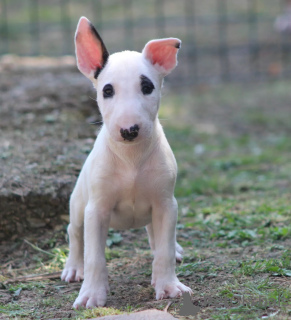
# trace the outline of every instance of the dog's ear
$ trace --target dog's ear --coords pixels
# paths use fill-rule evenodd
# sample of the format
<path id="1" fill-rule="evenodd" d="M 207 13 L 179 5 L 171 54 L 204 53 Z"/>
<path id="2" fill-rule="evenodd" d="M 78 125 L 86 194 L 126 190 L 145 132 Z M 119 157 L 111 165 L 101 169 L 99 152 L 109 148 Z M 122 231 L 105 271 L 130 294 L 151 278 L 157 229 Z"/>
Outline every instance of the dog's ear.
<path id="1" fill-rule="evenodd" d="M 76 31 L 75 38 L 75 47 L 78 67 L 81 72 L 92 81 L 97 78 L 100 72 L 106 63 L 109 56 L 109 54 L 100 36 L 90 21 L 85 17 L 81 17 L 78 24 Z"/>
<path id="2" fill-rule="evenodd" d="M 167 38 L 165 39 L 160 39 L 149 41 L 145 46 L 142 53 L 146 59 L 150 61 L 159 72 L 164 76 L 168 74 L 176 67 L 177 63 L 177 54 L 178 50 L 181 46 L 181 40 L 174 38 Z"/>

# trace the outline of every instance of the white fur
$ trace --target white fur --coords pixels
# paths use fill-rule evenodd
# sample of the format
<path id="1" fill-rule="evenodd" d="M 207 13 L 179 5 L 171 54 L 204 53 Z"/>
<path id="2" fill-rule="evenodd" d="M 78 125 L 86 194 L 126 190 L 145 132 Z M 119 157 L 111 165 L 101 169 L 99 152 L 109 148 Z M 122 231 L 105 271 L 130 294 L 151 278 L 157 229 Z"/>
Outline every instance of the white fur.
<path id="1" fill-rule="evenodd" d="M 109 288 L 105 257 L 105 246 L 108 228 L 125 229 L 146 226 L 152 251 L 154 255 L 152 281 L 158 299 L 181 296 L 181 292 L 191 292 L 191 289 L 182 284 L 175 275 L 175 260 L 181 260 L 183 250 L 176 242 L 177 201 L 174 197 L 174 191 L 177 169 L 175 158 L 165 136 L 157 115 L 159 107 L 162 82 L 163 78 L 158 69 L 147 60 L 143 53 L 125 51 L 111 55 L 97 79 L 92 81 L 97 91 L 98 104 L 104 121 L 93 148 L 83 167 L 70 200 L 70 224 L 68 228 L 70 243 L 70 253 L 61 277 L 67 282 L 84 280 L 78 297 L 72 307 L 77 308 L 81 306 L 87 307 L 104 306 Z M 140 128 L 138 136 L 134 141 L 124 141 L 120 134 L 120 128 L 128 128 L 137 123 Z M 140 75 L 148 76 L 156 87 L 151 95 L 143 95 L 140 86 Z M 115 88 L 115 95 L 109 99 L 103 99 L 102 88 L 109 83 Z"/>

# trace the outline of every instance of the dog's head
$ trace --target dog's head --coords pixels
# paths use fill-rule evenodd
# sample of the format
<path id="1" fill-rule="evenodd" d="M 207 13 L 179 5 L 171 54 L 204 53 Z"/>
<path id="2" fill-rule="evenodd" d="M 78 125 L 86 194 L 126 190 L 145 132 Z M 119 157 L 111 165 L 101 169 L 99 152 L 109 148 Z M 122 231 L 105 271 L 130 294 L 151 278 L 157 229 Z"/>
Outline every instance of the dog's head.
<path id="1" fill-rule="evenodd" d="M 137 141 L 151 137 L 159 106 L 161 89 L 163 78 L 173 70 L 177 64 L 177 52 L 182 42 L 178 39 L 172 38 L 153 40 L 147 43 L 141 53 L 130 51 L 124 51 L 110 55 L 97 31 L 87 18 L 81 17 L 77 27 L 75 38 L 75 44 L 78 68 L 81 72 L 92 81 L 97 91 L 97 100 L 104 123 L 112 139 L 122 142 L 128 142 Z"/>

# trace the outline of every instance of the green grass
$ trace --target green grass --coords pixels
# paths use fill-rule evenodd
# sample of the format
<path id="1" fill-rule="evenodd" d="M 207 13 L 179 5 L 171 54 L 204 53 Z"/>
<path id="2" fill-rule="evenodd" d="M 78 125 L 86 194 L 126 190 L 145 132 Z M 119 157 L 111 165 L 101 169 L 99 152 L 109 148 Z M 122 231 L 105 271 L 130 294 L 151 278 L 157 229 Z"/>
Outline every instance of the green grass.
<path id="1" fill-rule="evenodd" d="M 186 278 L 198 276 L 200 282 L 223 273 L 232 274 L 235 278 L 221 291 L 235 297 L 245 294 L 255 305 L 241 305 L 236 297 L 233 308 L 218 310 L 215 306 L 207 308 L 211 319 L 256 319 L 265 312 L 259 302 L 259 297 L 276 301 L 281 297 L 285 307 L 274 318 L 287 319 L 290 309 L 290 289 L 287 285 L 291 275 L 290 257 L 291 227 L 291 204 L 290 200 L 291 180 L 291 143 L 289 137 L 291 130 L 291 110 L 287 106 L 291 100 L 289 81 L 250 87 L 230 86 L 202 92 L 196 91 L 191 95 L 185 94 L 173 97 L 165 97 L 164 105 L 169 107 L 161 110 L 167 136 L 175 152 L 179 169 L 176 191 L 176 195 L 180 204 L 178 231 L 182 244 L 189 248 L 188 255 L 177 269 L 181 276 Z M 213 261 L 212 256 L 218 257 L 228 251 L 239 252 L 235 259 L 225 263 Z M 287 279 L 279 283 L 270 279 Z M 250 251 L 254 253 L 243 254 Z"/>
<path id="2" fill-rule="evenodd" d="M 23 290 L 32 290 L 36 288 L 45 288 L 45 284 L 44 283 L 34 282 L 30 282 L 28 283 L 21 283 L 13 285 L 8 285 L 8 290 L 12 293 L 14 293 L 20 289 Z"/>
<path id="3" fill-rule="evenodd" d="M 291 293 L 291 289 L 286 289 L 266 278 L 267 279 L 260 279 L 252 281 L 240 282 L 236 282 L 233 284 L 226 284 L 220 288 L 219 297 L 226 297 L 234 302 L 234 307 L 227 310 L 221 310 L 215 315 L 213 315 L 211 319 L 218 319 L 224 316 L 228 319 L 227 316 L 231 317 L 235 319 L 237 317 L 241 319 L 257 319 L 257 314 L 269 308 L 273 308 L 273 312 L 281 309 L 288 313 L 288 306 L 290 301 Z M 243 314 L 247 312 L 248 314 Z"/>
<path id="4" fill-rule="evenodd" d="M 291 250 L 285 250 L 282 255 L 279 259 L 271 259 L 243 261 L 241 264 L 239 269 L 235 271 L 236 274 L 240 274 L 244 275 L 249 276 L 261 273 L 268 273 L 274 276 L 282 276 L 291 277 L 291 265 L 290 261 L 291 254 Z"/>
<path id="5" fill-rule="evenodd" d="M 29 316 L 30 313 L 29 310 L 26 310 L 21 306 L 16 303 L 8 303 L 10 304 L 1 305 L 0 303 L 0 313 L 7 315 L 11 319 L 15 318 L 16 317 L 22 317 Z"/>

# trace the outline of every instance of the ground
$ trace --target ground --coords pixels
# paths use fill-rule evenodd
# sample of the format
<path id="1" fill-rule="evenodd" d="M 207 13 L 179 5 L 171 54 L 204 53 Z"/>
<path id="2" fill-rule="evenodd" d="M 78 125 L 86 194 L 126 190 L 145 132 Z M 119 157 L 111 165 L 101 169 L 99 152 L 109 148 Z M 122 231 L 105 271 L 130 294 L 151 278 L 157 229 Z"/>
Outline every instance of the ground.
<path id="1" fill-rule="evenodd" d="M 213 87 L 203 86 L 184 89 L 165 87 L 160 114 L 161 121 L 177 159 L 179 171 L 175 193 L 179 204 L 178 241 L 185 249 L 185 257 L 176 269 L 181 281 L 193 289 L 192 302 L 201 309 L 196 316 L 179 317 L 182 299 L 155 301 L 153 289 L 150 284 L 152 257 L 144 229 L 124 231 L 110 230 L 106 250 L 110 289 L 107 308 L 75 311 L 71 308 L 81 284 L 60 282 L 58 271 L 62 269 L 68 250 L 66 231 L 68 216 L 67 200 L 83 162 L 93 143 L 97 127 L 88 123 L 98 119 L 94 93 L 89 82 L 73 70 L 26 70 L 2 71 L 0 80 L 1 172 L 0 213 L 1 217 L 0 272 L 0 319 L 82 319 L 109 313 L 128 312 L 152 308 L 162 309 L 172 300 L 169 312 L 181 319 L 255 319 L 260 318 L 287 319 L 291 318 L 291 139 L 290 81 L 236 85 L 230 84 Z M 51 274 L 50 280 L 43 274 Z M 43 276 L 33 278 L 37 273 Z"/>

